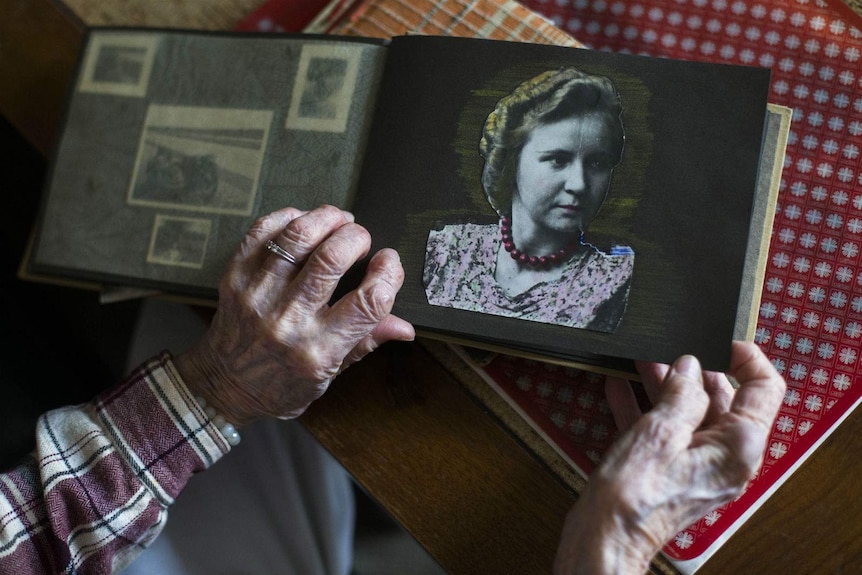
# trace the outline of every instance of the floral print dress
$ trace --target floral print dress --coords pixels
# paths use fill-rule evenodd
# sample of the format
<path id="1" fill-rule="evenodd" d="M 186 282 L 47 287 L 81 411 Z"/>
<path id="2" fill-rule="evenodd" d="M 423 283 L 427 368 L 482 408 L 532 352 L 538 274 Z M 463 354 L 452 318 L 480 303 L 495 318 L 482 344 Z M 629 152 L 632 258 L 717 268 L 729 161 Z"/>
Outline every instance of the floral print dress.
<path id="1" fill-rule="evenodd" d="M 634 263 L 634 255 L 629 249 L 615 250 L 609 255 L 591 247 L 582 257 L 576 257 L 564 264 L 560 278 L 536 284 L 518 295 L 507 295 L 494 276 L 500 235 L 498 225 L 457 224 L 430 231 L 426 252 L 424 282 L 427 299 L 431 305 L 455 308 L 545 323 L 610 332 L 614 332 L 624 314 Z"/>

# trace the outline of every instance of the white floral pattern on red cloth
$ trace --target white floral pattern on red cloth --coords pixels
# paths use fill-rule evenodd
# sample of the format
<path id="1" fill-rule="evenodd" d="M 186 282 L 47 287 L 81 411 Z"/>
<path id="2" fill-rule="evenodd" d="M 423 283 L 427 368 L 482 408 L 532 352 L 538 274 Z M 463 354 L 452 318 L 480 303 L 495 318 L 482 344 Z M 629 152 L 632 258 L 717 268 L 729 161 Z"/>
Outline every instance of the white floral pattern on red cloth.
<path id="1" fill-rule="evenodd" d="M 772 69 L 770 101 L 794 110 L 755 339 L 787 380 L 789 390 L 769 442 L 762 472 L 743 497 L 692 525 L 667 546 L 664 553 L 675 559 L 686 560 L 698 557 L 824 436 L 862 397 L 860 358 L 862 354 L 862 168 L 860 157 L 862 142 L 862 21 L 843 6 L 811 0 L 771 1 L 736 0 L 552 1 L 523 1 L 591 48 L 656 56 L 767 67 Z M 542 405 L 541 398 L 525 396 L 520 401 Z M 558 422 L 544 424 L 558 428 L 560 410 L 556 410 Z M 568 420 L 577 420 L 582 415 L 573 413 Z"/>

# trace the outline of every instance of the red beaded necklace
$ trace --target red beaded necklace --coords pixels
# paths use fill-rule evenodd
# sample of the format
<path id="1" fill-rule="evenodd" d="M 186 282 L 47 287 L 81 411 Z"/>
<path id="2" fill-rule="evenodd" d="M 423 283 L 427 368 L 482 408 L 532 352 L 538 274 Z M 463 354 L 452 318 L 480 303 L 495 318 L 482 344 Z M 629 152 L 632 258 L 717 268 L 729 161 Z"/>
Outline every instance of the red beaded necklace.
<path id="1" fill-rule="evenodd" d="M 556 252 L 541 256 L 530 256 L 518 249 L 515 245 L 511 235 L 511 219 L 507 216 L 503 216 L 501 222 L 501 236 L 503 247 L 510 254 L 512 258 L 521 264 L 537 268 L 542 267 L 552 267 L 558 265 L 567 261 L 570 254 L 575 251 L 578 246 L 578 242 L 573 242 Z"/>

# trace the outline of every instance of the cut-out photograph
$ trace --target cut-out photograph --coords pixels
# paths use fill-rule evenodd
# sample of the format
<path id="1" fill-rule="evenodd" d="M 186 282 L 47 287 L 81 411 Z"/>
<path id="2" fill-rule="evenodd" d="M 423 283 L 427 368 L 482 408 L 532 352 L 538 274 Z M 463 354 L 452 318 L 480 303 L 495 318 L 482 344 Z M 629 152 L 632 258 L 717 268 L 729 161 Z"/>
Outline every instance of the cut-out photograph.
<path id="1" fill-rule="evenodd" d="M 590 243 L 588 227 L 606 201 L 614 169 L 622 160 L 625 138 L 620 97 L 610 79 L 568 67 L 544 72 L 520 84 L 511 93 L 500 100 L 486 119 L 478 149 L 484 161 L 481 183 L 487 200 L 500 219 L 492 224 L 457 223 L 429 231 L 423 279 L 429 304 L 577 328 L 614 333 L 625 312 L 634 265 L 634 250 L 620 244 L 605 252 Z"/>
<path id="2" fill-rule="evenodd" d="M 211 221 L 207 219 L 169 216 L 157 214 L 154 223 L 147 259 L 148 263 L 200 269 L 203 265 L 211 230 Z"/>
<path id="3" fill-rule="evenodd" d="M 237 215 L 247 215 L 252 212 L 273 113 L 267 110 L 251 110 L 151 105 L 148 110 L 140 141 L 128 199 L 129 204 Z"/>
<path id="4" fill-rule="evenodd" d="M 96 37 L 88 49 L 79 86 L 80 91 L 122 96 L 142 97 L 146 96 L 151 73 L 158 43 L 158 37 L 132 34 L 109 34 Z"/>
<path id="5" fill-rule="evenodd" d="M 303 130 L 334 132 L 343 132 L 346 128 L 353 98 L 360 58 L 360 53 L 353 48 L 323 44 L 303 45 L 285 128 Z"/>

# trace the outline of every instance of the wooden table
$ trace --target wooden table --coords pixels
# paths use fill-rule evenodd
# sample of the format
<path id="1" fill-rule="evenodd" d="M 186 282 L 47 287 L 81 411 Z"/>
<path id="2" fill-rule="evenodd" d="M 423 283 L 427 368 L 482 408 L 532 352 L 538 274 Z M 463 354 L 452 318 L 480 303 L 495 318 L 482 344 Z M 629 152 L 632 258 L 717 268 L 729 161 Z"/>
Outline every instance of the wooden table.
<path id="1" fill-rule="evenodd" d="M 576 499 L 573 480 L 539 450 L 529 448 L 421 345 L 389 345 L 340 376 L 329 393 L 304 415 L 303 422 L 357 479 L 451 573 L 548 573 L 564 516 Z M 39 150 L 48 156 L 53 145 L 83 30 L 86 26 L 109 24 L 229 29 L 263 0 L 75 0 L 0 0 L 0 112 Z M 859 572 L 862 559 L 862 496 L 857 479 L 862 473 L 862 411 L 854 413 L 700 571 L 704 575 L 733 573 L 786 574 Z"/>

